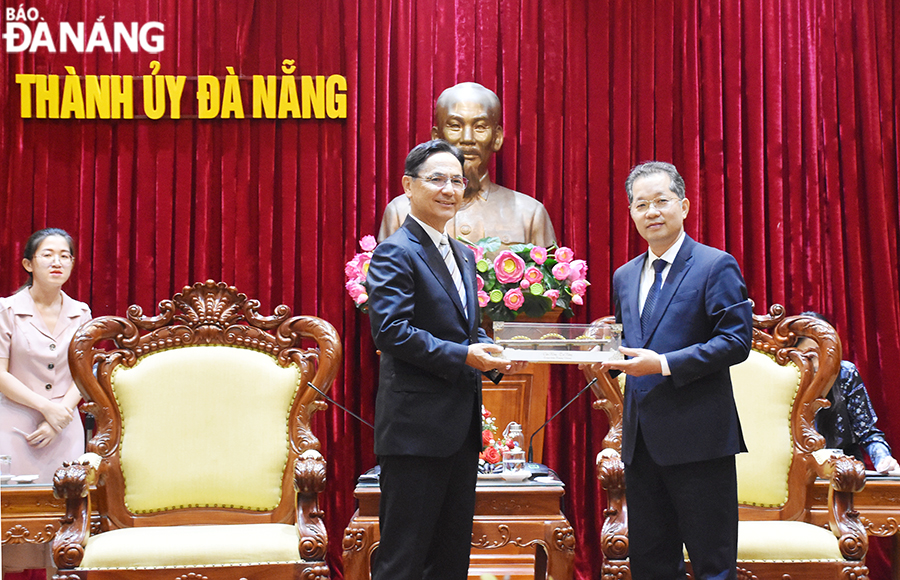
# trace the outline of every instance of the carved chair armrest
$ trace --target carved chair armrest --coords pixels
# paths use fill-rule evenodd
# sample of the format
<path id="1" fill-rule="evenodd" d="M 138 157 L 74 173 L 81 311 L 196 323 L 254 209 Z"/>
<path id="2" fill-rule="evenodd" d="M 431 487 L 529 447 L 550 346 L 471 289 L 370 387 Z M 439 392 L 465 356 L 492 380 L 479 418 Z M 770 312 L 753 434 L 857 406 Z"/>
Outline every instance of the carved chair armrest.
<path id="1" fill-rule="evenodd" d="M 833 454 L 828 450 L 821 450 L 813 453 L 816 476 L 829 481 L 828 499 L 830 528 L 839 540 L 839 545 L 842 555 L 847 559 L 860 560 L 867 554 L 868 540 L 864 525 L 860 522 L 858 512 L 854 509 L 853 494 L 862 491 L 866 481 L 864 464 L 852 457 L 840 454 Z"/>
<path id="2" fill-rule="evenodd" d="M 300 553 L 302 558 L 307 561 L 324 561 L 327 548 L 327 534 L 324 522 L 324 514 L 320 509 L 318 503 L 318 494 L 325 490 L 326 470 L 326 461 L 317 450 L 311 449 L 304 452 L 294 461 L 294 488 L 296 492 L 296 525 L 298 529 L 300 540 Z"/>
<path id="3" fill-rule="evenodd" d="M 597 455 L 597 476 L 606 493 L 607 499 L 607 506 L 604 510 L 604 518 L 601 531 L 601 549 L 606 560 L 625 560 L 629 555 L 627 509 L 625 495 L 625 487 L 624 466 L 618 451 L 610 448 L 605 448 Z"/>
<path id="4" fill-rule="evenodd" d="M 73 462 L 66 462 L 55 472 L 53 480 L 54 497 L 65 500 L 66 514 L 61 520 L 61 527 L 51 542 L 51 550 L 55 565 L 60 569 L 74 568 L 79 566 L 84 556 L 84 546 L 90 534 L 91 497 L 89 491 L 91 486 L 96 485 L 101 457 L 89 452 Z"/>
<path id="5" fill-rule="evenodd" d="M 584 367 L 586 379 L 598 379 L 593 391 L 597 399 L 593 402 L 593 408 L 604 411 L 608 419 L 609 429 L 603 441 L 603 448 L 597 457 L 597 475 L 602 487 L 606 491 L 607 505 L 601 531 L 601 549 L 606 560 L 625 560 L 628 556 L 628 531 L 625 492 L 624 466 L 620 455 L 621 449 L 623 396 L 620 381 L 605 371 L 600 372 L 595 364 Z"/>

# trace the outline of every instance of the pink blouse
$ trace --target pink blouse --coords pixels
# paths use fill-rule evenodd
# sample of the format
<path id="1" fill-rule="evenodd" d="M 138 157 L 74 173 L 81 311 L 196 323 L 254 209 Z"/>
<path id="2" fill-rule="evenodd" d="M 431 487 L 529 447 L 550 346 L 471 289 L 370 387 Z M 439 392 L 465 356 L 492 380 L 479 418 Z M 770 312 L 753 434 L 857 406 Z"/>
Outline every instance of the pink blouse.
<path id="1" fill-rule="evenodd" d="M 30 292 L 24 290 L 0 300 L 0 358 L 8 359 L 8 371 L 38 395 L 60 402 L 74 381 L 68 365 L 68 347 L 77 329 L 92 318 L 89 306 L 63 294 L 62 308 L 54 332 L 49 331 L 42 318 L 37 312 Z M 40 450 L 30 445 L 16 429 L 31 434 L 44 419 L 40 412 L 15 402 L 0 393 L 0 455 L 11 455 L 11 471 L 13 475 L 39 475 L 39 483 L 51 483 L 54 472 L 66 461 L 74 461 L 84 452 L 84 427 L 77 416 L 50 444 Z"/>

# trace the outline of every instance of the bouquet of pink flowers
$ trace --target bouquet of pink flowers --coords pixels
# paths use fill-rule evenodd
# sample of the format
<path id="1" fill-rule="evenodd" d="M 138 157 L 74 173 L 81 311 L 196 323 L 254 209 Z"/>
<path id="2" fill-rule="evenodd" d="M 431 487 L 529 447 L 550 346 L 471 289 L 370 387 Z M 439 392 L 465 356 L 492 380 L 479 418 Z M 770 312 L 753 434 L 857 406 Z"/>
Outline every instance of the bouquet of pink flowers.
<path id="1" fill-rule="evenodd" d="M 472 248 L 476 255 L 476 264 L 479 305 L 493 321 L 513 321 L 520 313 L 536 319 L 555 307 L 560 307 L 568 316 L 572 315 L 571 304 L 581 305 L 589 283 L 586 279 L 587 265 L 585 261 L 574 259 L 574 253 L 569 247 L 546 248 L 529 244 L 521 244 L 499 252 L 491 261 L 484 256 L 498 251 L 500 247 L 499 238 L 483 238 Z"/>
<path id="2" fill-rule="evenodd" d="M 574 253 L 569 247 L 546 248 L 529 244 L 516 245 L 507 250 L 500 251 L 500 238 L 492 237 L 479 240 L 472 248 L 476 258 L 478 303 L 485 313 L 494 321 L 513 321 L 520 313 L 536 319 L 555 307 L 560 307 L 568 316 L 572 315 L 571 304 L 581 305 L 589 283 L 586 279 L 587 265 L 584 260 L 574 259 Z M 346 290 L 358 308 L 365 312 L 368 299 L 366 277 L 370 260 L 377 243 L 373 235 L 363 236 L 359 243 L 361 251 L 345 264 Z M 495 253 L 492 261 L 484 256 Z"/>
<path id="3" fill-rule="evenodd" d="M 366 278 L 370 261 L 374 250 L 377 244 L 375 237 L 371 235 L 367 235 L 360 239 L 359 244 L 362 252 L 355 254 L 353 258 L 345 264 L 345 270 L 346 280 L 345 287 L 351 298 L 359 309 L 366 313 L 368 297 L 366 282 Z"/>

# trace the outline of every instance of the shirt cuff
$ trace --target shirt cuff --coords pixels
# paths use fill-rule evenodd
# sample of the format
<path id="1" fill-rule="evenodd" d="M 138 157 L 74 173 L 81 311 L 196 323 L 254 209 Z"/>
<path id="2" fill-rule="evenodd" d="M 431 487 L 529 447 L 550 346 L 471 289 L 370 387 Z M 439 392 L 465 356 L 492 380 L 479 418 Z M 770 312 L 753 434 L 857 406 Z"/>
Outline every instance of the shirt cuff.
<path id="1" fill-rule="evenodd" d="M 880 441 L 874 441 L 866 446 L 866 450 L 873 464 L 873 467 L 876 469 L 881 460 L 891 455 L 891 450 L 887 445 Z"/>
<path id="2" fill-rule="evenodd" d="M 661 373 L 664 376 L 671 376 L 671 372 L 665 355 L 660 355 Z"/>

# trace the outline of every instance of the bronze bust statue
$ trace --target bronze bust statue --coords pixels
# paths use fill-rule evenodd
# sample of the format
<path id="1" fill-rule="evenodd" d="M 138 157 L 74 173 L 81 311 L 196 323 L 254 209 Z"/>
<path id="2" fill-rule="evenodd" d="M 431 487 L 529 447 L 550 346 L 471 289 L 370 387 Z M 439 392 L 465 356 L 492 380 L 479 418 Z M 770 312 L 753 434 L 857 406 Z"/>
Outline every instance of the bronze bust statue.
<path id="1" fill-rule="evenodd" d="M 454 218 L 446 223 L 447 234 L 473 243 L 487 236 L 499 238 L 504 249 L 516 244 L 527 243 L 547 247 L 556 243 L 556 236 L 548 213 L 542 203 L 529 196 L 493 183 L 488 172 L 490 157 L 501 148 L 504 137 L 501 121 L 501 102 L 494 92 L 476 83 L 464 82 L 444 90 L 437 101 L 435 111 L 435 124 L 431 132 L 432 139 L 442 138 L 461 149 L 465 157 L 464 171 L 469 182 L 462 205 Z M 409 212 L 409 201 L 405 194 L 392 199 L 385 209 L 378 237 L 382 241 L 401 226 Z"/>

